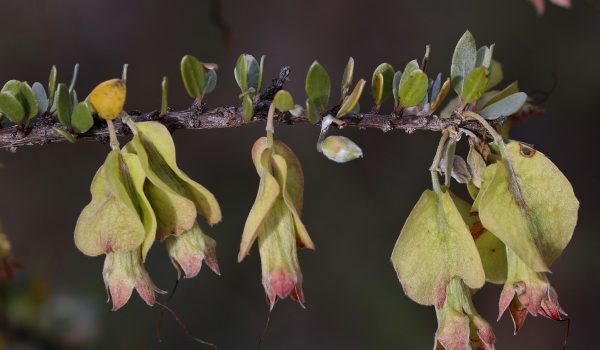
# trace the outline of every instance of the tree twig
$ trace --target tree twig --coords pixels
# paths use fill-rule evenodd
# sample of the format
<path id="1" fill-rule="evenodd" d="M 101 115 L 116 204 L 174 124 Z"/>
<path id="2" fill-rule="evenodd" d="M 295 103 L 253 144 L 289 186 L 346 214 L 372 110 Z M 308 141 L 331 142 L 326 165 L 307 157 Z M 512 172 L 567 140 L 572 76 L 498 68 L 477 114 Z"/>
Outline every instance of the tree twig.
<path id="1" fill-rule="evenodd" d="M 195 106 L 179 111 L 170 110 L 161 117 L 158 110 L 147 113 L 130 112 L 132 119 L 137 122 L 154 120 L 162 123 L 172 132 L 181 129 L 199 130 L 204 129 L 215 129 L 239 127 L 248 124 L 266 121 L 267 111 L 276 92 L 282 89 L 290 73 L 289 67 L 283 67 L 279 75 L 257 100 L 254 105 L 255 111 L 253 120 L 249 122 L 244 121 L 242 108 L 233 106 L 217 107 L 209 109 L 204 106 L 199 107 Z M 355 127 L 361 129 L 374 128 L 386 132 L 394 130 L 403 130 L 409 134 L 417 130 L 442 131 L 451 126 L 470 130 L 480 134 L 484 129 L 480 124 L 472 120 L 465 120 L 456 116 L 441 118 L 435 115 L 427 116 L 402 116 L 371 113 L 346 115 L 343 119 L 345 127 Z M 66 140 L 54 131 L 52 127 L 63 128 L 57 118 L 50 114 L 44 114 L 31 122 L 26 131 L 19 126 L 12 126 L 0 129 L 0 149 L 15 151 L 21 146 L 42 145 Z M 77 136 L 77 140 L 96 141 L 106 143 L 110 140 L 106 122 L 95 118 L 95 124 L 90 130 Z M 289 113 L 276 113 L 275 121 L 289 125 L 310 123 L 305 116 L 294 116 Z M 117 136 L 125 136 L 131 133 L 128 127 L 116 119 L 114 125 Z M 503 119 L 496 122 L 502 123 Z"/>

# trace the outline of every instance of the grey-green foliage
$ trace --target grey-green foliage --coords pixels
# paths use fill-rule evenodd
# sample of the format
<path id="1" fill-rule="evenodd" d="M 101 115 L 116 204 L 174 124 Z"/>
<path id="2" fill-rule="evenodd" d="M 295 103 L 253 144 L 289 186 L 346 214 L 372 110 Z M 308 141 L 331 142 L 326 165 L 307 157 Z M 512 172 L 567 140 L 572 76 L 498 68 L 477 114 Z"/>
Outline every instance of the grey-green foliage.
<path id="1" fill-rule="evenodd" d="M 0 99 L 0 112 L 10 120 L 15 123 L 28 123 L 39 114 L 39 108 L 35 93 L 31 87 L 27 82 L 23 82 L 16 80 L 9 80 L 3 87 L 0 93 L 2 96 Z"/>
<path id="2" fill-rule="evenodd" d="M 331 91 L 331 82 L 328 74 L 323 66 L 316 61 L 314 61 L 310 67 L 307 74 L 305 84 L 305 89 L 307 96 L 307 112 L 309 120 L 313 123 L 316 123 L 320 121 L 320 114 L 324 112 L 328 105 Z"/>
<path id="3" fill-rule="evenodd" d="M 240 99 L 242 100 L 244 116 L 247 121 L 251 120 L 254 112 L 253 107 L 253 97 L 259 94 L 262 86 L 265 56 L 263 55 L 259 63 L 254 56 L 247 54 L 241 54 L 238 58 L 234 70 L 234 77 L 241 91 Z"/>

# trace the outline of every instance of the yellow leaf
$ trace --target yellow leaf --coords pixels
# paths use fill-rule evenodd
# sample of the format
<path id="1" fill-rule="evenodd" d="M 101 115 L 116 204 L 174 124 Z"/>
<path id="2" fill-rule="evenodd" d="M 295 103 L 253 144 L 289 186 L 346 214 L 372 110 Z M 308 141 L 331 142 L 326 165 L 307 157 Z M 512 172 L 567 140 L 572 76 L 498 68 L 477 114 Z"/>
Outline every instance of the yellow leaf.
<path id="1" fill-rule="evenodd" d="M 100 118 L 107 120 L 113 120 L 119 116 L 124 106 L 126 95 L 126 87 L 122 80 L 117 79 L 113 79 L 104 82 L 95 87 L 90 94 L 89 101 Z"/>

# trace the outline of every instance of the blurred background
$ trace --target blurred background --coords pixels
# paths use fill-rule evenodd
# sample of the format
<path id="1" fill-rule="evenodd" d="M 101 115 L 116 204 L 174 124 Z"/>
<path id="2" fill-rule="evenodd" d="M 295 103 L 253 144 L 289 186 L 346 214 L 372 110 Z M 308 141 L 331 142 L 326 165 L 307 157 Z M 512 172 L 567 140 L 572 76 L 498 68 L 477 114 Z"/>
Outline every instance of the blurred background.
<path id="1" fill-rule="evenodd" d="M 356 60 L 355 78 L 371 79 L 372 70 L 383 61 L 399 69 L 412 59 L 422 57 L 426 43 L 432 45 L 429 74 L 440 72 L 447 76 L 455 43 L 467 28 L 474 34 L 479 45 L 496 43 L 495 58 L 504 64 L 505 84 L 518 79 L 524 91 L 550 90 L 556 73 L 558 85 L 544 106 L 547 113 L 513 127 L 512 137 L 531 143 L 551 158 L 572 182 L 581 203 L 579 223 L 570 246 L 552 268 L 551 281 L 572 321 L 569 341 L 570 349 L 588 349 L 596 347 L 600 290 L 598 218 L 597 143 L 600 124 L 598 91 L 600 15 L 578 0 L 570 11 L 549 5 L 546 14 L 540 18 L 527 0 L 381 1 L 331 0 L 256 1 L 222 0 L 222 13 L 236 39 L 228 46 L 209 16 L 209 1 L 91 0 L 3 0 L 0 42 L 0 81 L 15 79 L 46 82 L 51 64 L 57 64 L 60 81 L 69 82 L 74 63 L 82 64 L 76 89 L 83 97 L 100 81 L 120 76 L 122 63 L 130 63 L 126 110 L 150 111 L 160 107 L 160 82 L 163 74 L 171 78 L 170 106 L 182 110 L 191 103 L 179 78 L 179 59 L 186 53 L 220 65 L 218 89 L 206 99 L 209 106 L 238 104 L 238 91 L 232 72 L 236 58 L 242 52 L 267 55 L 265 81 L 270 81 L 284 64 L 292 67 L 291 80 L 287 86 L 298 101 L 304 101 L 304 76 L 314 58 L 326 67 L 334 83 L 332 99 L 338 99 L 338 83 L 349 55 Z M 404 294 L 388 259 L 403 223 L 422 191 L 430 186 L 429 168 L 438 134 L 345 130 L 341 131 L 362 146 L 366 158 L 338 166 L 314 151 L 319 129 L 310 125 L 277 126 L 277 137 L 289 144 L 303 163 L 306 180 L 304 221 L 318 249 L 298 253 L 305 279 L 306 311 L 288 299 L 276 305 L 263 349 L 429 349 L 437 326 L 433 308 L 413 304 Z M 159 307 L 148 308 L 136 294 L 120 312 L 110 312 L 102 279 L 102 258 L 88 258 L 76 250 L 72 238 L 76 217 L 90 198 L 89 183 L 109 149 L 107 144 L 81 142 L 73 145 L 66 142 L 40 147 L 24 147 L 15 154 L 0 152 L 2 186 L 0 216 L 23 268 L 12 283 L 2 285 L 3 299 L 11 301 L 4 311 L 17 329 L 9 348 L 172 349 L 203 348 L 188 337 L 168 314 L 162 321 L 162 343 L 156 338 Z M 242 227 L 256 194 L 258 179 L 250 157 L 250 147 L 264 133 L 262 124 L 235 129 L 176 132 L 174 136 L 181 168 L 216 195 L 224 213 L 224 221 L 205 232 L 217 240 L 222 277 L 217 277 L 205 267 L 197 279 L 183 281 L 170 304 L 193 334 L 217 344 L 220 349 L 254 349 L 267 313 L 257 251 L 239 265 L 236 259 Z M 479 311 L 495 328 L 498 349 L 561 349 L 567 325 L 539 317 L 529 319 L 516 338 L 508 314 L 495 323 L 500 286 L 487 286 L 474 297 Z M 147 269 L 158 286 L 170 291 L 177 275 L 160 243 L 150 253 Z M 370 90 L 364 94 L 362 106 L 369 106 Z"/>

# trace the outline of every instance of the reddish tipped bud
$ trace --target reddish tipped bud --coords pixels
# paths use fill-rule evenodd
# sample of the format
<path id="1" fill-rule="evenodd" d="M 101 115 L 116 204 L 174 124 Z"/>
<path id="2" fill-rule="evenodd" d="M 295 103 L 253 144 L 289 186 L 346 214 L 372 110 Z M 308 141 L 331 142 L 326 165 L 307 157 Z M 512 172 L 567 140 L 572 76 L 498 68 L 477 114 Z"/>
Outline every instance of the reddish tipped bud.
<path id="1" fill-rule="evenodd" d="M 153 306 L 155 302 L 155 293 L 166 293 L 156 287 L 150 278 L 142 263 L 140 250 L 133 250 L 135 251 L 124 253 L 115 253 L 107 254 L 104 265 L 103 275 L 106 288 L 113 305 L 112 311 L 116 311 L 126 304 L 130 298 L 134 288 L 135 288 L 140 296 L 149 306 Z"/>
<path id="2" fill-rule="evenodd" d="M 196 222 L 191 229 L 182 233 L 181 235 L 169 237 L 166 242 L 169 255 L 173 264 L 179 271 L 182 270 L 185 278 L 193 278 L 200 272 L 203 261 L 218 275 L 220 275 L 216 254 L 216 242 L 211 238 L 203 233 L 198 224 Z"/>

